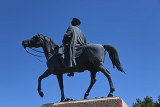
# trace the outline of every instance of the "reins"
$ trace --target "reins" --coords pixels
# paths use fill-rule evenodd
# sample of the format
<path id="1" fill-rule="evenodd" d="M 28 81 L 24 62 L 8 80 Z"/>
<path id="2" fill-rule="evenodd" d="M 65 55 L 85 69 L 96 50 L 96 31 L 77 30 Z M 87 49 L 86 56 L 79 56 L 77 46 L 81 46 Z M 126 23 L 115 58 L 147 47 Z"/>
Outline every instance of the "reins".
<path id="1" fill-rule="evenodd" d="M 38 57 L 43 57 L 45 56 L 41 56 L 30 53 L 24 46 L 25 51 L 31 55 L 33 56 L 37 56 L 35 58 L 39 61 L 45 63 L 47 63 L 37 58 Z M 31 49 L 35 51 L 40 53 L 44 53 L 45 52 L 41 52 L 37 50 L 30 48 Z"/>
<path id="2" fill-rule="evenodd" d="M 38 50 L 34 49 L 30 47 L 31 50 L 41 53 L 45 53 Z"/>
<path id="3" fill-rule="evenodd" d="M 25 51 L 30 54 L 34 56 L 40 57 L 44 57 L 45 56 L 41 56 L 30 53 L 24 46 Z M 40 53 L 44 53 L 45 52 L 41 52 L 37 50 L 30 48 L 31 49 L 35 51 Z"/>

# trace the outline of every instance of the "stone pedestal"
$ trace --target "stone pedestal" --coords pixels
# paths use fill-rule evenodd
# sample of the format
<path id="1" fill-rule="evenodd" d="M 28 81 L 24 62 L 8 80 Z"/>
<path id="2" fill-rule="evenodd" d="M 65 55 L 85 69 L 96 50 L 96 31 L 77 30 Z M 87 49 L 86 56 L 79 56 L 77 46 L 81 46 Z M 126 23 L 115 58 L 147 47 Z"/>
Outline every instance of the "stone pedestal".
<path id="1" fill-rule="evenodd" d="M 117 97 L 109 97 L 107 98 L 99 98 L 93 99 L 79 100 L 75 101 L 61 102 L 57 103 L 45 104 L 40 107 L 128 107 L 127 105 L 121 98 Z"/>

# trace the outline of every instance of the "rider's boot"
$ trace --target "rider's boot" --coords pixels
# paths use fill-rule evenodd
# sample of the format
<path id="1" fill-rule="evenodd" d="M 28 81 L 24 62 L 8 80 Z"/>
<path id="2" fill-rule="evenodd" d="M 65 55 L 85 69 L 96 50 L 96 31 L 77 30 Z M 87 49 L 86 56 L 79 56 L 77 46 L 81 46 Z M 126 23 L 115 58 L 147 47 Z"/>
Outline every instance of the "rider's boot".
<path id="1" fill-rule="evenodd" d="M 75 73 L 70 73 L 66 75 L 70 77 L 75 75 L 73 74 Z"/>

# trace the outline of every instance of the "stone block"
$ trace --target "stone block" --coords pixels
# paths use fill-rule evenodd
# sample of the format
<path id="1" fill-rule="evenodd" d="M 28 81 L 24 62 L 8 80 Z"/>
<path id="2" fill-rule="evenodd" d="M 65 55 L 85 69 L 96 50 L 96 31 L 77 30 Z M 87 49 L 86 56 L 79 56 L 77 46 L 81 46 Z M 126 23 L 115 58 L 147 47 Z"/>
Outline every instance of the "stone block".
<path id="1" fill-rule="evenodd" d="M 117 97 L 108 97 L 106 98 L 99 98 L 93 99 L 79 100 L 75 101 L 61 102 L 57 103 L 45 104 L 40 107 L 128 107 L 127 105 L 121 98 Z"/>

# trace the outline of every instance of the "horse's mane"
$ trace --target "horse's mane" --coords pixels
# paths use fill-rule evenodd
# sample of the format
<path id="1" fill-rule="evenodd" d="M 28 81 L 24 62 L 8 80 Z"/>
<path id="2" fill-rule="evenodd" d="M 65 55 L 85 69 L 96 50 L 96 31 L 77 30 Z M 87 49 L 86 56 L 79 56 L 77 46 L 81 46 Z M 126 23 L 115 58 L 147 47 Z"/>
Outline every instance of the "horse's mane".
<path id="1" fill-rule="evenodd" d="M 59 47 L 51 38 L 42 34 L 38 34 L 44 38 L 41 39 L 44 39 L 49 42 L 50 42 L 53 47 L 56 48 L 54 47 Z"/>

